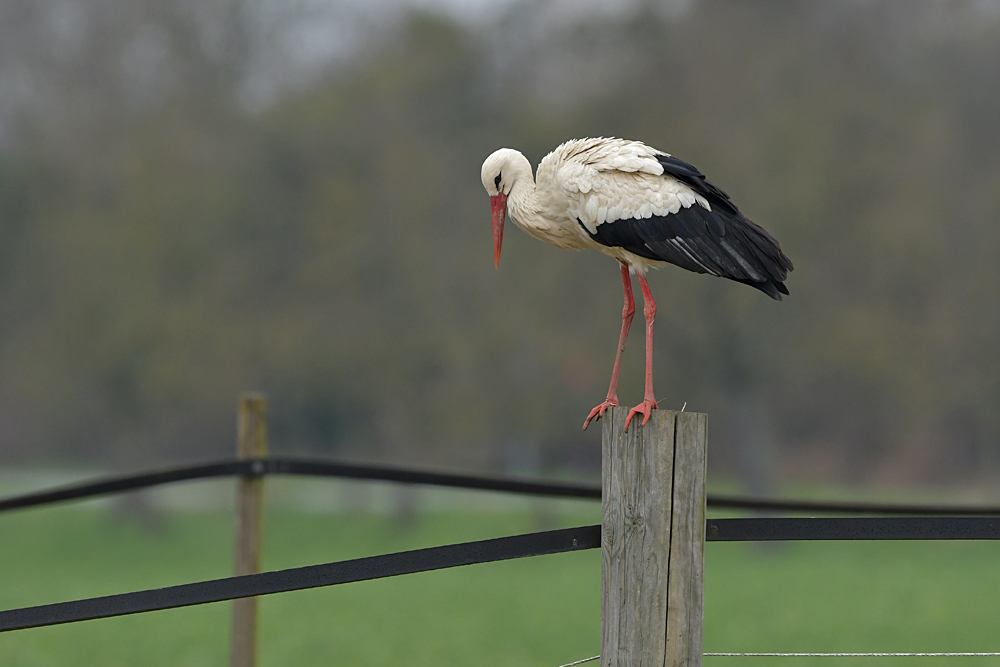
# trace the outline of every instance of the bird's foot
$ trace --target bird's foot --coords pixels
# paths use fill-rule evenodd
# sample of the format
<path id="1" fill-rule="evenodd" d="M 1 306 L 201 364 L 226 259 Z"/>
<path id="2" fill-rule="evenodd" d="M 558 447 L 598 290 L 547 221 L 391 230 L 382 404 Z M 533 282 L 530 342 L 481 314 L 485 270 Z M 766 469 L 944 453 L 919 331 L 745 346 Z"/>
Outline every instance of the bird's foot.
<path id="1" fill-rule="evenodd" d="M 645 425 L 649 420 L 651 411 L 659 407 L 654 399 L 646 398 L 643 402 L 631 409 L 626 419 L 625 427 L 625 431 L 627 431 L 632 418 L 638 414 L 643 414 L 643 419 L 641 425 Z"/>
<path id="2" fill-rule="evenodd" d="M 583 426 L 583 430 L 586 430 L 589 424 L 593 420 L 599 420 L 607 409 L 612 406 L 618 406 L 619 404 L 617 398 L 608 398 L 603 402 L 592 410 L 586 419 Z"/>

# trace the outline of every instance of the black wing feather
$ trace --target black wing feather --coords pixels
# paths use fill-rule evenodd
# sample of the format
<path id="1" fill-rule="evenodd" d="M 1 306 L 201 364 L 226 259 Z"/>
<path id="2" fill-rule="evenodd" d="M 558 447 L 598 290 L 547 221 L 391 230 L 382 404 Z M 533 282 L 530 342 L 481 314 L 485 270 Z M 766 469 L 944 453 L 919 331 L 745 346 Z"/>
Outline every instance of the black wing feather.
<path id="1" fill-rule="evenodd" d="M 617 247 L 647 259 L 665 261 L 697 273 L 710 273 L 752 286 L 778 300 L 789 292 L 783 283 L 793 264 L 783 253 L 779 244 L 768 232 L 745 217 L 730 200 L 727 194 L 712 183 L 694 166 L 671 156 L 659 155 L 658 160 L 663 165 L 665 174 L 680 180 L 709 202 L 711 212 L 699 204 L 680 209 L 677 213 L 641 219 L 636 218 L 605 222 L 597 226 L 594 233 L 587 232 L 593 240 L 606 246 Z"/>

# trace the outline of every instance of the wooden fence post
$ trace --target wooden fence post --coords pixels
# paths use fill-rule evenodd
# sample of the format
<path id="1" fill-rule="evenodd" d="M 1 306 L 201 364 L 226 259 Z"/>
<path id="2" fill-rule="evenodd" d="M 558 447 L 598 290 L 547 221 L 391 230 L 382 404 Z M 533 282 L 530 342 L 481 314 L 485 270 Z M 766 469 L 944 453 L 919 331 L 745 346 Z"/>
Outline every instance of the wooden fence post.
<path id="1" fill-rule="evenodd" d="M 260 572 L 264 479 L 261 475 L 250 476 L 241 476 L 238 481 L 236 515 L 235 558 L 234 575 L 238 576 Z M 244 393 L 239 400 L 237 453 L 240 459 L 267 457 L 266 400 L 261 393 Z M 231 638 L 231 667 L 256 667 L 257 598 L 239 598 L 233 602 Z"/>
<path id="2" fill-rule="evenodd" d="M 702 638 L 705 530 L 706 414 L 654 410 L 648 423 L 640 427 L 634 418 L 628 432 L 623 431 L 628 408 L 614 407 L 604 416 L 602 459 L 602 562 L 601 667 L 699 667 L 702 663 Z"/>

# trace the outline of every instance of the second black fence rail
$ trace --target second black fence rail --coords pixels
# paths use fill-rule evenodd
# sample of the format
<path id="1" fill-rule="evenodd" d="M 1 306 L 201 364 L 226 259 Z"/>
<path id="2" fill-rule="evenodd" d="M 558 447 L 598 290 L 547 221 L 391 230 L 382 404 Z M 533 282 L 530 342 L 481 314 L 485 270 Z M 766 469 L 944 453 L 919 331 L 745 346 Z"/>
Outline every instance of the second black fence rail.
<path id="1" fill-rule="evenodd" d="M 370 580 L 468 565 L 597 548 L 601 547 L 601 526 L 591 525 L 368 557 L 344 561 L 220 579 L 115 595 L 4 611 L 0 611 L 0 632 L 163 610 L 263 595 Z M 870 518 L 710 519 L 706 522 L 706 541 L 842 540 L 1000 540 L 1000 518 L 963 517 L 947 519 L 936 517 L 906 517 Z"/>
<path id="2" fill-rule="evenodd" d="M 0 632 L 146 612 L 482 563 L 597 548 L 601 546 L 601 527 L 594 525 L 415 550 L 332 563 L 227 578 L 109 596 L 4 611 L 0 611 Z M 710 519 L 706 522 L 706 541 L 876 540 L 1000 540 L 1000 508 L 774 500 L 733 496 L 708 496 L 709 507 L 777 511 L 913 515 L 909 516 L 825 518 L 756 518 Z M 445 473 L 302 458 L 276 457 L 256 459 L 227 459 L 130 475 L 116 476 L 0 499 L 0 512 L 140 490 L 169 483 L 230 476 L 296 475 L 393 482 L 563 498 L 599 500 L 602 490 L 596 486 Z"/>
<path id="3" fill-rule="evenodd" d="M 170 483 L 235 476 L 291 475 L 394 482 L 473 490 L 502 492 L 558 498 L 597 500 L 601 498 L 600 486 L 568 483 L 449 473 L 395 467 L 351 464 L 321 459 L 292 457 L 270 457 L 259 459 L 230 458 L 127 475 L 113 476 L 0 499 L 0 512 L 140 490 Z M 712 508 L 818 513 L 940 516 L 1000 516 L 1000 506 L 964 506 L 787 500 L 708 494 L 707 505 Z"/>

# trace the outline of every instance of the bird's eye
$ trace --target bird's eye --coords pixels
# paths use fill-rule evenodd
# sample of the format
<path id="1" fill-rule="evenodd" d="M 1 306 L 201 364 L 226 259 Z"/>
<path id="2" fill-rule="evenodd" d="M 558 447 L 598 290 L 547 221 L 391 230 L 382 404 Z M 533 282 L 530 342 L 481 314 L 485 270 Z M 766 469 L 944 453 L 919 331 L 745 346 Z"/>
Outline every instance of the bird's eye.
<path id="1" fill-rule="evenodd" d="M 497 190 L 499 193 L 500 186 L 500 182 L 502 177 L 502 173 L 498 173 L 498 174 L 495 179 L 494 183 Z"/>

